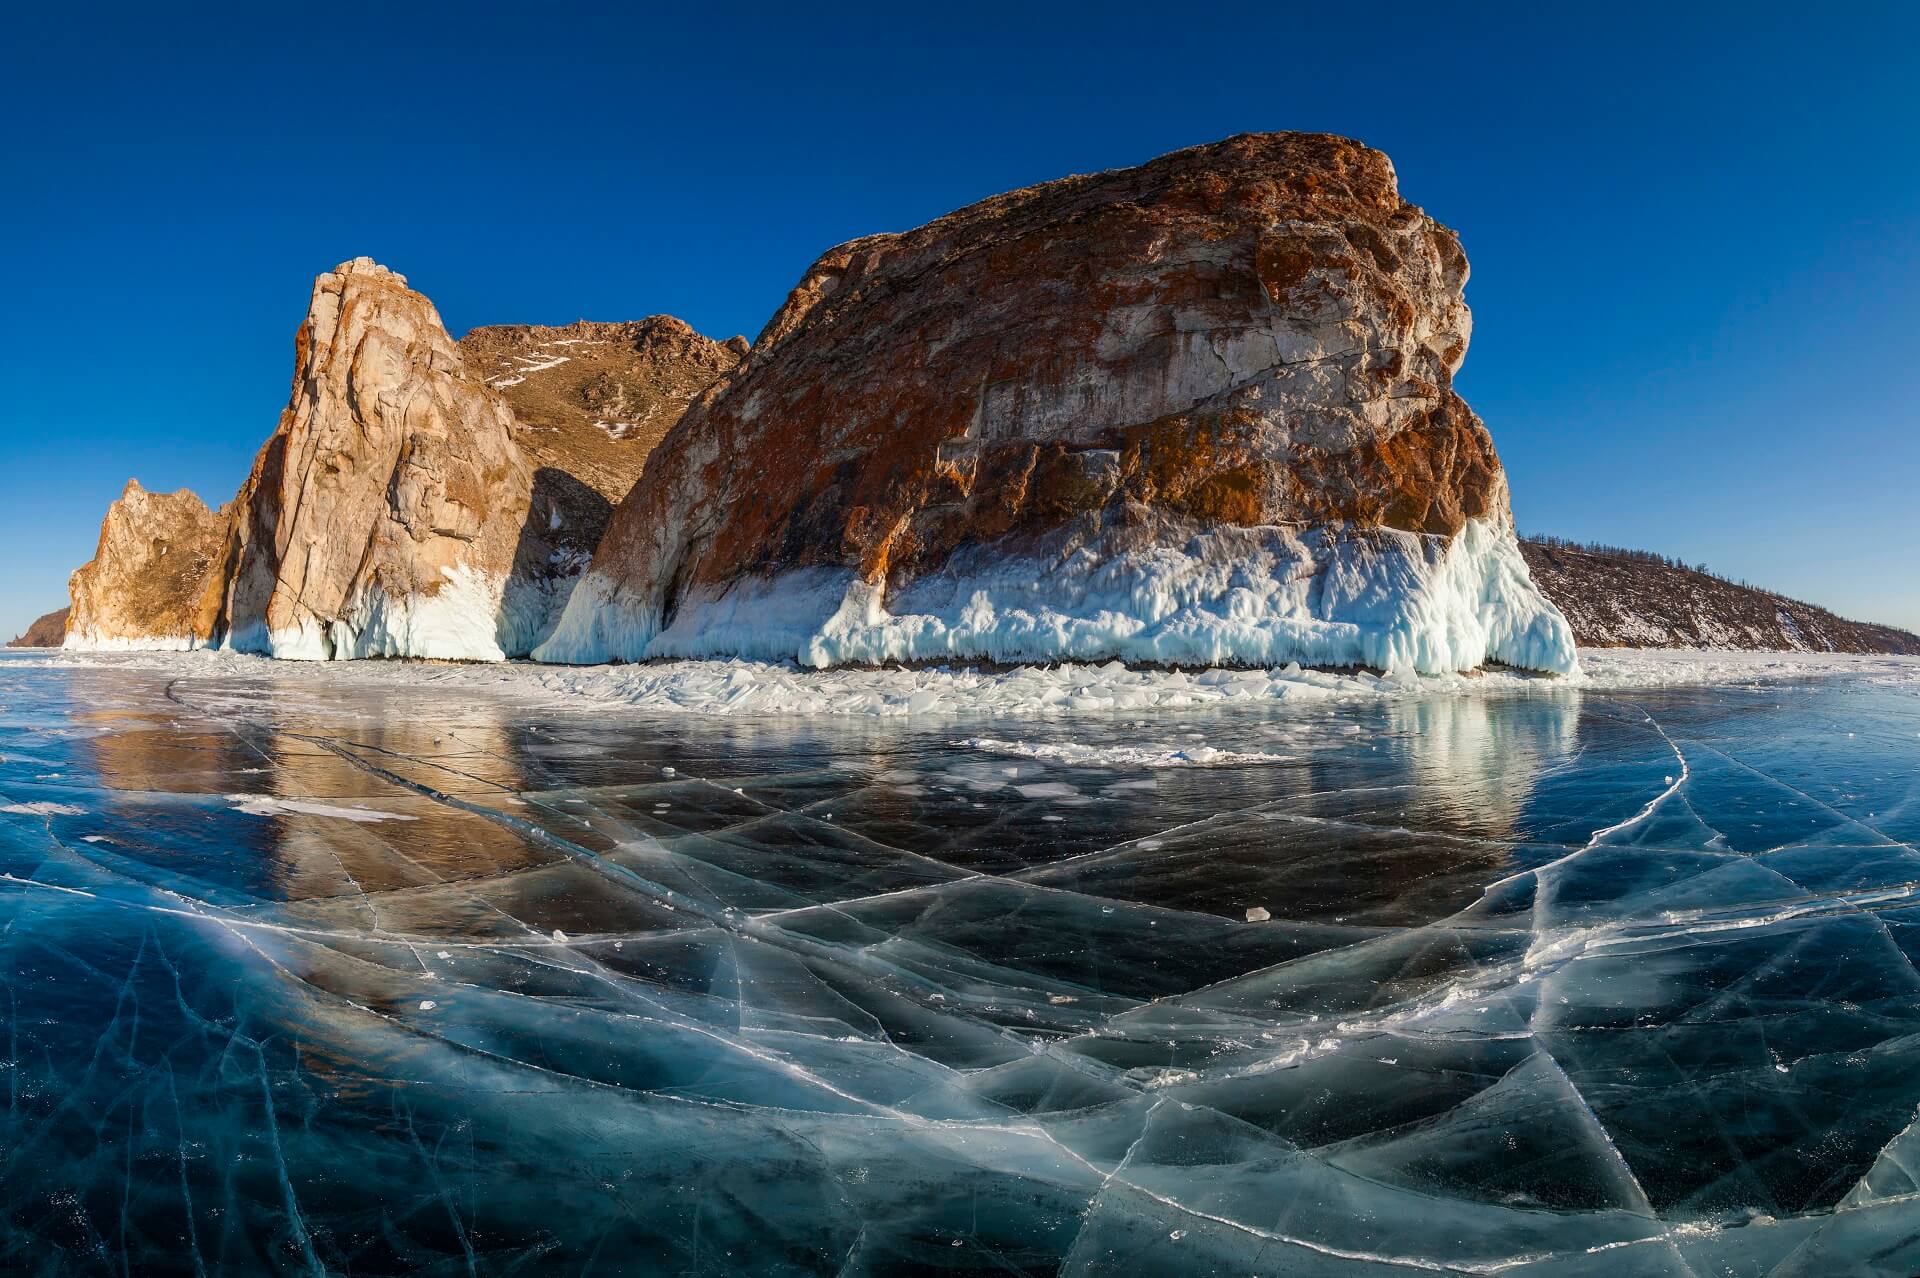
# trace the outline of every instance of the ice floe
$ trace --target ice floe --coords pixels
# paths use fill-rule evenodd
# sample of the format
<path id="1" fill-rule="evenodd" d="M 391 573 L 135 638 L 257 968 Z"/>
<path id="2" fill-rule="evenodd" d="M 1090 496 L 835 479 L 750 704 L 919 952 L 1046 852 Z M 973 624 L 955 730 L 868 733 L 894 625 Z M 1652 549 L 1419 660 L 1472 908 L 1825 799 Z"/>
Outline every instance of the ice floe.
<path id="1" fill-rule="evenodd" d="M 1224 750 L 1201 744 L 1185 746 L 1093 745 L 1067 742 L 1034 742 L 988 738 L 967 738 L 958 744 L 985 752 L 1024 757 L 1081 768 L 1128 768 L 1214 767 L 1286 762 L 1291 756 L 1266 752 Z M 1038 787 L 1022 787 L 1023 792 Z"/>
<path id="2" fill-rule="evenodd" d="M 263 796 L 238 794 L 227 796 L 227 800 L 236 811 L 256 816 L 303 815 L 338 818 L 359 823 L 375 823 L 391 821 L 411 821 L 417 818 L 407 814 L 376 810 L 358 806 L 347 806 L 308 799 L 278 798 Z"/>

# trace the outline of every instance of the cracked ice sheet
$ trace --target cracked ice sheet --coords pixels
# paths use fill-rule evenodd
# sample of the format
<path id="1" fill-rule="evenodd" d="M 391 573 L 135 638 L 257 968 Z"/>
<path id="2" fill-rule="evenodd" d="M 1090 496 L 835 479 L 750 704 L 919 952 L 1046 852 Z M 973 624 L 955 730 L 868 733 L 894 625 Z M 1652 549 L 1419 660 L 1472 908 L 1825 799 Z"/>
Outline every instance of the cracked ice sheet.
<path id="1" fill-rule="evenodd" d="M 965 734 L 1032 749 L 975 749 L 940 719 L 731 720 L 629 711 L 580 715 L 479 668 L 387 666 L 370 679 L 306 679 L 247 664 L 47 666 L 0 660 L 0 956 L 4 956 L 6 1238 L 16 1267 L 500 1272 L 634 1264 L 696 1272 L 1043 1272 L 1905 1274 L 1920 1266 L 1920 790 L 1920 696 L 1887 669 L 1733 686 L 1411 691 L 1107 715 L 984 725 Z M 1197 742 L 1227 757 L 1208 767 L 1150 765 Z"/>

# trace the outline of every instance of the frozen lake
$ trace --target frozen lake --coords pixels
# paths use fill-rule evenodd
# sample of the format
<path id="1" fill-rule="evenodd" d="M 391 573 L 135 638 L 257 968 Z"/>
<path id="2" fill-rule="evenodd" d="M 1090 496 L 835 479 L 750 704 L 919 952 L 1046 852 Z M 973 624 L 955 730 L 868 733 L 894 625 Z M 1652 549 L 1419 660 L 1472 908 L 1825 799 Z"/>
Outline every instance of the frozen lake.
<path id="1" fill-rule="evenodd" d="M 881 685 L 825 675 L 772 703 L 809 715 L 648 713 L 658 667 L 594 674 L 571 697 L 512 670 L 384 666 L 341 676 L 188 654 L 148 664 L 0 657 L 1 1252 L 10 1272 L 1129 1274 L 1912 1275 L 1920 1261 L 1920 664 L 1715 684 L 1620 674 L 1579 686 L 1505 678 L 1390 691 L 1307 675 L 1245 696 L 1163 698 L 1165 683 L 1112 672 L 1112 710 L 1084 687 L 1008 701 L 891 683 L 864 715 L 823 713 Z M 695 668 L 683 673 L 710 707 L 762 696 Z"/>

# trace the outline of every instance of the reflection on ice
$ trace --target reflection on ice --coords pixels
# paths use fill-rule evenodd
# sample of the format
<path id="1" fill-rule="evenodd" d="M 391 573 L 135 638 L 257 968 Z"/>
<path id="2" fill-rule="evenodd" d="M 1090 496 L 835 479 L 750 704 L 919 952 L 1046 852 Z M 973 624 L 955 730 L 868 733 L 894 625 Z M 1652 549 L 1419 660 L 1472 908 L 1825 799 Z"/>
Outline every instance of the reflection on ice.
<path id="1" fill-rule="evenodd" d="M 487 695 L 472 683 L 410 688 L 0 664 L 0 939 L 6 994 L 4 1201 L 8 1260 L 21 1269 L 456 1272 L 1907 1274 L 1920 1268 L 1919 703 L 1908 688 L 1839 680 L 1651 693 L 1530 689 L 968 725 L 569 713 Z"/>

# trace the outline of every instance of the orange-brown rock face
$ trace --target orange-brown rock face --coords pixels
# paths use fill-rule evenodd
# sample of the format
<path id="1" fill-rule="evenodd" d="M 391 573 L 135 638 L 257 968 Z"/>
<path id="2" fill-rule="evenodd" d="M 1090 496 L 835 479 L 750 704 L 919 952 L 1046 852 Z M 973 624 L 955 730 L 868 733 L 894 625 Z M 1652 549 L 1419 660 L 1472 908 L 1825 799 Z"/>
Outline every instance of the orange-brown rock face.
<path id="1" fill-rule="evenodd" d="M 56 648 L 62 646 L 65 636 L 70 607 L 63 608 L 35 619 L 22 634 L 9 641 L 7 646 L 19 648 Z"/>
<path id="2" fill-rule="evenodd" d="M 318 277 L 296 344 L 296 366 L 289 403 L 235 500 L 216 514 L 185 493 L 157 498 L 132 485 L 106 521 L 100 558 L 73 577 L 78 620 L 70 646 L 137 647 L 223 645 L 284 658 L 396 656 L 484 659 L 523 654 L 546 633 L 653 443 L 693 396 L 730 372 L 745 342 L 714 343 L 667 315 L 635 323 L 481 329 L 456 345 L 429 301 L 393 272 L 361 257 Z M 517 420 L 502 392 L 518 396 L 526 418 Z M 593 414 L 618 412 L 635 420 L 607 423 Z"/>
<path id="3" fill-rule="evenodd" d="M 498 659 L 538 622 L 544 603 L 520 603 L 509 592 L 515 563 L 539 556 L 525 547 L 533 469 L 514 443 L 512 416 L 503 401 L 466 367 L 431 304 L 396 274 L 362 257 L 317 278 L 308 315 L 296 339 L 296 368 L 290 402 L 236 498 L 225 605 L 226 641 L 233 647 L 300 659 L 387 656 Z"/>
<path id="4" fill-rule="evenodd" d="M 673 316 L 657 315 L 631 322 L 580 322 L 563 326 L 513 325 L 486 326 L 470 330 L 457 344 L 468 367 L 502 395 L 515 415 L 517 443 L 536 465 L 559 468 L 582 479 L 610 503 L 621 501 L 636 480 L 648 455 L 693 399 L 732 371 L 747 350 L 744 338 L 715 342 Z"/>
<path id="5" fill-rule="evenodd" d="M 612 503 L 594 487 L 601 459 L 573 433 L 522 426 L 485 378 L 468 367 L 430 302 L 386 268 L 361 257 L 318 277 L 296 343 L 296 364 L 290 401 L 235 500 L 216 514 L 187 493 L 157 498 L 132 484 L 103 527 L 101 556 L 72 578 L 77 620 L 68 643 L 76 647 L 192 647 L 215 643 L 286 658 L 397 656 L 486 659 L 523 654 L 548 631 L 604 528 Z M 690 363 L 730 363 L 734 353 L 709 342 L 719 356 L 691 349 Z"/>
<path id="6" fill-rule="evenodd" d="M 534 466 L 533 516 L 547 531 L 554 555 L 577 576 L 601 540 L 615 505 L 629 492 L 653 449 L 694 398 L 731 372 L 747 349 L 744 338 L 713 342 L 673 316 L 657 315 L 636 322 L 580 322 L 565 326 L 503 325 L 471 329 L 458 343 L 465 365 L 505 399 L 514 416 L 514 440 Z"/>
<path id="7" fill-rule="evenodd" d="M 171 494 L 149 493 L 131 479 L 105 516 L 95 558 L 72 573 L 68 582 L 72 601 L 64 642 L 66 647 L 87 650 L 130 648 L 192 649 L 218 639 L 223 579 L 220 568 L 226 546 L 227 512 L 210 510 L 195 494 L 184 489 Z"/>
<path id="8" fill-rule="evenodd" d="M 737 372 L 688 409 L 617 513 L 544 658 L 579 661 L 679 653 L 793 656 L 807 662 L 958 655 L 1037 659 L 1112 656 L 1182 660 L 1316 660 L 1445 668 L 1547 652 L 1547 665 L 1571 665 L 1564 624 L 1515 566 L 1504 478 L 1487 431 L 1451 388 L 1468 343 L 1467 262 L 1455 235 L 1400 198 L 1386 156 L 1326 135 L 1264 134 L 1189 149 L 1134 169 L 1070 178 L 986 200 L 914 231 L 859 239 L 827 253 L 808 271 Z M 1482 633 L 1463 633 L 1459 613 L 1486 612 Z"/>

